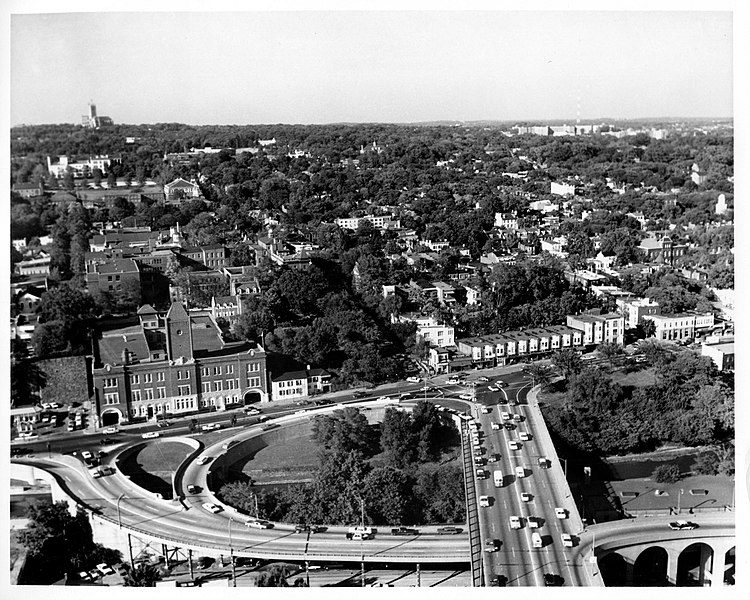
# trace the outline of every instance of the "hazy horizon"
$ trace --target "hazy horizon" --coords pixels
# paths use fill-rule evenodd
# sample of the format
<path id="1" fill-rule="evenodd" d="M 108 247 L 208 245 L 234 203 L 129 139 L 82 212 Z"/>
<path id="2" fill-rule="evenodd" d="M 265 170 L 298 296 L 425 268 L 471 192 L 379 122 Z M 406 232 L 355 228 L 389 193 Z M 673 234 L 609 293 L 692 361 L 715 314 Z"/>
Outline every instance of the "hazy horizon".
<path id="1" fill-rule="evenodd" d="M 331 124 L 409 124 L 439 122 L 588 122 L 636 120 L 733 119 L 732 12 L 540 11 L 453 11 L 126 12 L 83 12 L 11 15 L 11 124 L 78 124 L 93 99 L 99 115 L 111 117 L 117 124 L 181 123 L 186 125 Z"/>

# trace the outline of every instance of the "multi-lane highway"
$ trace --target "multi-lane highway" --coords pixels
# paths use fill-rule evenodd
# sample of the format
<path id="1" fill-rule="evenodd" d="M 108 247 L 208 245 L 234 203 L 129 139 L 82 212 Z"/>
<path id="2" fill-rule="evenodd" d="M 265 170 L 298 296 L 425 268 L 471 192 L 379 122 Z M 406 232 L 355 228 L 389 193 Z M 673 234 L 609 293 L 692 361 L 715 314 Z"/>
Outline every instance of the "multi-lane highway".
<path id="1" fill-rule="evenodd" d="M 574 548 L 563 544 L 563 534 L 570 534 L 574 544 L 582 529 L 573 500 L 569 493 L 537 406 L 526 404 L 526 393 L 531 387 L 529 382 L 517 376 L 504 378 L 506 386 L 492 396 L 499 404 L 476 405 L 473 416 L 479 444 L 473 443 L 475 485 L 480 502 L 479 517 L 483 555 L 484 578 L 486 585 L 503 584 L 521 586 L 544 585 L 544 574 L 550 573 L 562 577 L 566 585 L 588 585 L 586 570 L 571 560 Z M 533 533 L 539 534 L 542 546 L 534 547 Z M 482 496 L 486 497 L 489 505 L 483 506 Z M 477 476 L 484 471 L 485 479 Z"/>

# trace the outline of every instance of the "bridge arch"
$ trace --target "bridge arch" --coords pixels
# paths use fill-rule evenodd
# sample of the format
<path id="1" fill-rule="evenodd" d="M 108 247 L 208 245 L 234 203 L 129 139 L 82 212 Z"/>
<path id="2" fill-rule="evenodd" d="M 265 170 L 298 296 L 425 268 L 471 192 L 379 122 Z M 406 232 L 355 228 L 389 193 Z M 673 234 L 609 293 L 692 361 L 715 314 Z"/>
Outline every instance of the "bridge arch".
<path id="1" fill-rule="evenodd" d="M 628 576 L 628 571 L 631 566 L 627 561 L 623 555 L 617 552 L 611 552 L 598 559 L 598 564 L 605 586 L 610 587 L 621 587 L 629 585 Z"/>
<path id="2" fill-rule="evenodd" d="M 633 586 L 661 587 L 669 585 L 668 572 L 668 554 L 667 550 L 660 546 L 651 546 L 642 551 L 637 557 L 634 563 L 633 570 Z"/>
<path id="3" fill-rule="evenodd" d="M 677 563 L 676 585 L 679 587 L 696 586 L 705 586 L 710 585 L 709 575 L 713 569 L 714 559 L 714 550 L 710 545 L 703 542 L 696 542 L 686 547 L 680 552 Z"/>

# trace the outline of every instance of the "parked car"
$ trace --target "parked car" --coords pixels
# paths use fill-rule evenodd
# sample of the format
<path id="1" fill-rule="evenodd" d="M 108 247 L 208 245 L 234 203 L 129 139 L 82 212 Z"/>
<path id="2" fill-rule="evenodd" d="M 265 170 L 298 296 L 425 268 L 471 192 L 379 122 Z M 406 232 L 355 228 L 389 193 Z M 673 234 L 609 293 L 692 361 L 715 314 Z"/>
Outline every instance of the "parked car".
<path id="1" fill-rule="evenodd" d="M 156 431 L 152 431 L 152 432 L 143 433 L 141 437 L 144 439 L 152 439 L 160 437 L 160 432 Z"/>
<path id="2" fill-rule="evenodd" d="M 453 526 L 445 526 L 436 528 L 439 535 L 450 535 L 457 534 L 461 533 L 464 529 Z"/>
<path id="3" fill-rule="evenodd" d="M 482 406 L 481 411 L 484 414 L 488 414 L 492 412 L 492 408 L 489 406 Z"/>
<path id="4" fill-rule="evenodd" d="M 410 383 L 419 383 L 423 380 L 419 377 L 414 376 L 411 376 L 407 377 L 406 381 Z"/>
<path id="5" fill-rule="evenodd" d="M 244 408 L 244 412 L 249 415 L 255 415 L 260 414 L 261 411 L 257 408 L 252 406 L 249 406 Z"/>
<path id="6" fill-rule="evenodd" d="M 202 506 L 207 511 L 215 514 L 220 512 L 223 510 L 222 507 L 212 503 L 203 503 Z"/>
<path id="7" fill-rule="evenodd" d="M 459 398 L 465 400 L 472 400 L 473 398 L 474 397 L 470 394 L 463 393 L 465 394 L 459 394 Z"/>
<path id="8" fill-rule="evenodd" d="M 500 388 L 496 386 L 492 385 L 491 385 L 487 387 L 489 391 L 496 392 L 500 391 Z"/>
<path id="9" fill-rule="evenodd" d="M 114 569 L 106 564 L 107 563 L 101 563 L 96 566 L 97 570 L 101 573 L 102 576 L 110 575 L 115 573 Z"/>
<path id="10" fill-rule="evenodd" d="M 113 426 L 105 427 L 102 431 L 103 434 L 114 434 L 118 433 L 119 429 L 118 428 Z"/>
<path id="11" fill-rule="evenodd" d="M 419 534 L 419 530 L 402 526 L 400 527 L 391 529 L 392 535 L 401 536 L 414 536 Z"/>
<path id="12" fill-rule="evenodd" d="M 695 523 L 684 520 L 677 520 L 679 521 L 670 522 L 669 527 L 673 530 L 693 530 L 699 526 Z"/>

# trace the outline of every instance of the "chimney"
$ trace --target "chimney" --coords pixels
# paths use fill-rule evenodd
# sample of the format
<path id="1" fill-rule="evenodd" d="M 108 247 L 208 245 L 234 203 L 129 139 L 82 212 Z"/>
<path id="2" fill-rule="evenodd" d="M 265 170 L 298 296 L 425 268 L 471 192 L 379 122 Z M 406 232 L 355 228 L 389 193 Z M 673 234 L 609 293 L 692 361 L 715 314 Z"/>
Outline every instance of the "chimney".
<path id="1" fill-rule="evenodd" d="M 125 365 L 129 364 L 129 353 L 126 347 L 122 352 L 122 361 Z"/>

